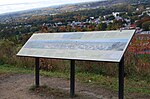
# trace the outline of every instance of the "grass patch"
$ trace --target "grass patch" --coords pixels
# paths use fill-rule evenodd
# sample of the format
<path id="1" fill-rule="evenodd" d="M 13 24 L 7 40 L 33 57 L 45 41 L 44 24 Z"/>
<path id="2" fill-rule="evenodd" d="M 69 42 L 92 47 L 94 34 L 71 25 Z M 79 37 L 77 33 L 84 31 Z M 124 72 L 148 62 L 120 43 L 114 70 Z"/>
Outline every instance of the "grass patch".
<path id="1" fill-rule="evenodd" d="M 118 79 L 114 77 L 105 76 L 96 74 L 86 73 L 77 73 L 76 76 L 76 78 L 80 81 L 84 83 L 88 83 L 101 86 L 101 87 L 110 88 L 108 89 L 113 89 L 113 91 L 118 91 Z"/>
<path id="2" fill-rule="evenodd" d="M 118 90 L 118 78 L 114 77 L 105 76 L 101 75 L 86 73 L 77 73 L 76 76 L 76 78 L 80 81 L 84 83 L 88 83 L 100 86 L 106 88 L 107 88 L 113 91 L 117 92 Z M 147 95 L 150 95 L 150 83 L 146 81 L 142 80 L 136 81 L 129 79 L 125 78 L 125 93 L 139 93 Z"/>
<path id="3" fill-rule="evenodd" d="M 26 74 L 34 74 L 35 69 L 34 71 L 34 69 L 25 68 L 17 67 L 5 64 L 6 65 L 0 65 L 0 74 L 7 73 L 11 73 Z M 69 78 L 69 74 L 68 73 L 56 72 L 46 71 L 40 70 L 40 75 L 51 77 L 66 78 L 70 79 Z"/>
<path id="4" fill-rule="evenodd" d="M 28 68 L 22 68 L 9 65 L 5 64 L 6 65 L 0 65 L 0 73 L 19 73 L 28 74 L 33 72 L 33 70 Z"/>
<path id="5" fill-rule="evenodd" d="M 41 69 L 40 74 L 41 75 L 51 77 L 64 78 L 69 79 L 69 74 L 65 72 L 64 73 L 62 72 L 56 72 L 46 71 L 42 71 Z"/>

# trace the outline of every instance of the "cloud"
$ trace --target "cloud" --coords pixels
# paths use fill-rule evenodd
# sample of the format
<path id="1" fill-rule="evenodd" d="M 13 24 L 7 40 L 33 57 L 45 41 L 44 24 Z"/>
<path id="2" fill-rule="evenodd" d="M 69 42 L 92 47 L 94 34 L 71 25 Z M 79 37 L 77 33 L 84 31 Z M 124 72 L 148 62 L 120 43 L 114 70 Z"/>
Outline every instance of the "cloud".
<path id="1" fill-rule="evenodd" d="M 27 10 L 35 8 L 46 7 L 56 5 L 58 5 L 72 3 L 88 2 L 89 1 L 101 1 L 99 0 L 50 0 L 52 1 L 48 0 L 3 0 L 2 2 L 1 0 L 0 9 L 0 14 L 5 13 L 19 11 L 23 10 Z"/>

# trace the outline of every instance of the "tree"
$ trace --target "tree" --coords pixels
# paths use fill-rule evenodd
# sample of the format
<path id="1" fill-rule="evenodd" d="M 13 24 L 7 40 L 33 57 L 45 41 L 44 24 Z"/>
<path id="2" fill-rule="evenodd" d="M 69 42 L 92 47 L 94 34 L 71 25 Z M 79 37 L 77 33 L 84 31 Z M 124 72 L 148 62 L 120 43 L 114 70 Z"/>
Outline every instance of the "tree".
<path id="1" fill-rule="evenodd" d="M 1 47 L 0 54 L 0 61 L 4 62 L 5 63 L 9 63 L 13 60 L 9 57 L 13 57 L 14 54 L 15 56 L 15 51 L 16 51 L 14 42 L 10 41 L 7 39 L 3 40 L 2 40 L 0 44 L 0 49 Z"/>
<path id="2" fill-rule="evenodd" d="M 134 11 L 132 9 L 134 8 L 129 4 L 128 3 L 127 7 L 128 12 Z"/>
<path id="3" fill-rule="evenodd" d="M 148 31 L 150 30 L 150 21 L 147 21 L 143 23 L 142 26 L 143 30 Z"/>
<path id="4" fill-rule="evenodd" d="M 123 20 L 113 20 L 112 28 L 113 30 L 120 29 L 122 26 L 123 28 L 123 22 L 124 24 Z"/>
<path id="5" fill-rule="evenodd" d="M 60 26 L 59 29 L 60 32 L 66 32 L 66 27 L 64 26 Z"/>
<path id="6" fill-rule="evenodd" d="M 44 23 L 42 27 L 41 28 L 41 32 L 47 33 L 48 31 L 48 26 Z"/>
<path id="7" fill-rule="evenodd" d="M 106 30 L 107 26 L 107 24 L 105 23 L 101 23 L 98 25 L 98 29 L 103 31 Z"/>
<path id="8" fill-rule="evenodd" d="M 106 17 L 108 18 L 106 19 L 110 20 L 114 20 L 116 18 L 112 15 Z"/>
<path id="9" fill-rule="evenodd" d="M 30 32 L 34 33 L 34 32 L 38 31 L 38 28 L 34 26 L 30 28 Z"/>
<path id="10" fill-rule="evenodd" d="M 148 16 L 143 17 L 141 20 L 140 20 L 136 22 L 136 26 L 141 28 L 143 23 L 149 21 L 150 21 L 150 17 Z"/>
<path id="11" fill-rule="evenodd" d="M 112 23 L 109 23 L 107 27 L 107 30 L 112 30 Z"/>

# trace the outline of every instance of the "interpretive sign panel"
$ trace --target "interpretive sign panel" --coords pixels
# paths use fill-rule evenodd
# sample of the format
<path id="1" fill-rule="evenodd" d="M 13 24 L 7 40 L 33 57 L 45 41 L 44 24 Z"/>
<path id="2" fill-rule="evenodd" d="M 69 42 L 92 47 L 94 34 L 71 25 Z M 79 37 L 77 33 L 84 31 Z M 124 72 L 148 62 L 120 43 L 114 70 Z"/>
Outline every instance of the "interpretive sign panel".
<path id="1" fill-rule="evenodd" d="M 75 32 L 55 33 L 43 33 L 33 34 L 23 47 L 18 53 L 17 55 L 20 56 L 41 57 L 48 58 L 73 59 L 76 60 L 88 60 L 101 61 L 120 62 L 121 59 L 131 39 L 134 34 L 135 30 L 126 30 L 120 31 L 116 30 L 118 31 L 104 31 L 84 32 Z"/>

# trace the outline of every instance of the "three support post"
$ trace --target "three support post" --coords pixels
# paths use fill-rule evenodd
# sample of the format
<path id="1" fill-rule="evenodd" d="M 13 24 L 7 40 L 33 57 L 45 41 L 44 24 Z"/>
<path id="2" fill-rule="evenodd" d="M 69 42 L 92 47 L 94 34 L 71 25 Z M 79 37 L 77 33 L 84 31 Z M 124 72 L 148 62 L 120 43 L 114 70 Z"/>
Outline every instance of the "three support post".
<path id="1" fill-rule="evenodd" d="M 121 61 L 119 63 L 119 86 L 118 99 L 124 99 L 124 57 L 122 57 Z M 70 96 L 72 99 L 75 95 L 75 60 L 71 60 L 70 63 Z M 36 87 L 39 87 L 39 58 L 35 58 L 35 66 L 36 64 L 35 73 L 35 83 Z"/>

